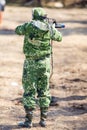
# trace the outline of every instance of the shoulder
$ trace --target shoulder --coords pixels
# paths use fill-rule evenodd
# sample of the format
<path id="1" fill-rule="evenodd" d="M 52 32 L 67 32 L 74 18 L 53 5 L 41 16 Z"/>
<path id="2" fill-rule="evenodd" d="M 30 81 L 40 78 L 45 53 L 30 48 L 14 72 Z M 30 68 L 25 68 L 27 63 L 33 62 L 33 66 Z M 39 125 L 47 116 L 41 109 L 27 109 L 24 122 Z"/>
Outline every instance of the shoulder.
<path id="1" fill-rule="evenodd" d="M 48 24 L 42 21 L 38 20 L 35 21 L 34 19 L 31 23 L 33 26 L 39 29 L 44 31 L 48 31 L 49 30 L 48 25 Z"/>

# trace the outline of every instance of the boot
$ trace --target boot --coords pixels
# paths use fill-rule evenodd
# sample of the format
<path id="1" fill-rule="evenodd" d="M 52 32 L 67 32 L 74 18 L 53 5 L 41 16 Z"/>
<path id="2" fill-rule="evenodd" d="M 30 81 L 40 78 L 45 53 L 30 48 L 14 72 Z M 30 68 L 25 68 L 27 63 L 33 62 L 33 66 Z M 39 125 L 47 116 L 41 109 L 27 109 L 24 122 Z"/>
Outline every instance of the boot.
<path id="1" fill-rule="evenodd" d="M 21 127 L 30 128 L 32 127 L 32 124 L 33 112 L 32 110 L 28 110 L 27 109 L 26 114 L 27 112 L 26 117 L 24 122 L 20 122 L 18 125 Z"/>
<path id="2" fill-rule="evenodd" d="M 47 115 L 48 108 L 41 108 L 40 110 L 41 112 L 39 125 L 40 123 L 41 127 L 46 127 L 46 123 Z"/>

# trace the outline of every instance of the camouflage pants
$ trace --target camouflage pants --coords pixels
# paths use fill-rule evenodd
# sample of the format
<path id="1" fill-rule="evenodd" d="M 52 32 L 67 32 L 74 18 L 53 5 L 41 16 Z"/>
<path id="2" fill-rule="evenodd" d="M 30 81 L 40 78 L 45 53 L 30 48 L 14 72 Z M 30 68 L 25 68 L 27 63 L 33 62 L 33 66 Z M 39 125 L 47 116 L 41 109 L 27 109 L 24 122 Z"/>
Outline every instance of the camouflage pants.
<path id="1" fill-rule="evenodd" d="M 38 96 L 39 106 L 42 107 L 49 107 L 50 101 L 49 85 L 50 69 L 50 57 L 46 57 L 48 58 L 44 58 L 43 60 L 31 60 L 25 59 L 23 71 L 23 75 L 22 80 L 24 90 L 23 99 L 23 104 L 25 108 L 30 108 L 28 109 L 35 108 L 36 104 L 36 99 Z"/>

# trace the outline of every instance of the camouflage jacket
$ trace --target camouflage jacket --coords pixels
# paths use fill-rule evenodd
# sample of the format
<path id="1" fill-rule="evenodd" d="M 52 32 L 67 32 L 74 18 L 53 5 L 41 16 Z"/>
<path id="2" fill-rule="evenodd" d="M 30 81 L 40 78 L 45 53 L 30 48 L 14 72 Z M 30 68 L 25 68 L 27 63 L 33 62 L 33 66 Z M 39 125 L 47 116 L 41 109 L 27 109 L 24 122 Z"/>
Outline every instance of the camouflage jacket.
<path id="1" fill-rule="evenodd" d="M 51 50 L 52 50 L 50 43 L 50 40 L 60 41 L 62 40 L 62 36 L 60 32 L 53 26 L 50 25 L 46 22 L 41 21 L 37 20 L 33 20 L 30 22 L 25 23 L 22 25 L 20 25 L 16 27 L 15 32 L 19 35 L 24 35 L 24 42 L 23 51 L 26 57 L 33 59 L 37 59 L 45 56 L 49 54 L 51 54 Z"/>

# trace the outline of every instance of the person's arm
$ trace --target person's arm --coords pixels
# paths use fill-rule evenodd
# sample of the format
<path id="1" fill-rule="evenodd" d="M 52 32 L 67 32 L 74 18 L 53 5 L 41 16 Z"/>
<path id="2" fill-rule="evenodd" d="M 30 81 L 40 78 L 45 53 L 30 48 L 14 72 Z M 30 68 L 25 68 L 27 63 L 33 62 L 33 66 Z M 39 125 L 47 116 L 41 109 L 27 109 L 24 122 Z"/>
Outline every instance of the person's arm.
<path id="1" fill-rule="evenodd" d="M 53 25 L 52 27 L 51 30 L 52 28 L 51 33 L 51 39 L 55 41 L 61 42 L 62 40 L 62 35 Z"/>
<path id="2" fill-rule="evenodd" d="M 20 35 L 24 35 L 26 33 L 26 29 L 27 23 L 25 23 L 22 25 L 17 26 L 15 30 L 16 34 Z"/>

